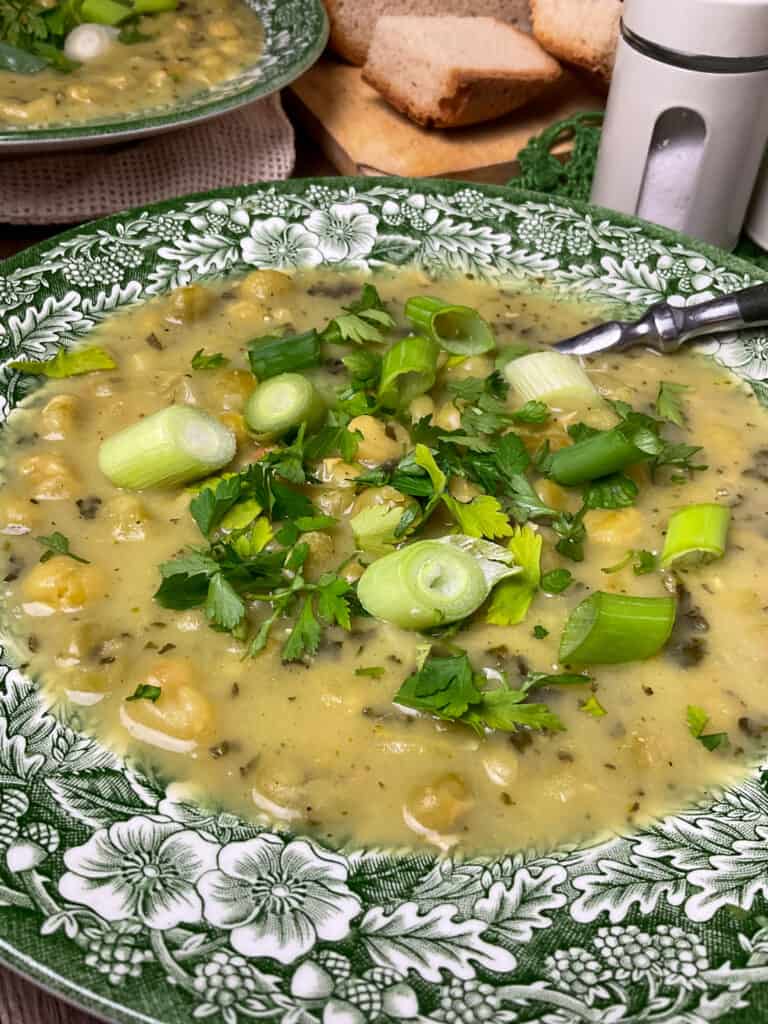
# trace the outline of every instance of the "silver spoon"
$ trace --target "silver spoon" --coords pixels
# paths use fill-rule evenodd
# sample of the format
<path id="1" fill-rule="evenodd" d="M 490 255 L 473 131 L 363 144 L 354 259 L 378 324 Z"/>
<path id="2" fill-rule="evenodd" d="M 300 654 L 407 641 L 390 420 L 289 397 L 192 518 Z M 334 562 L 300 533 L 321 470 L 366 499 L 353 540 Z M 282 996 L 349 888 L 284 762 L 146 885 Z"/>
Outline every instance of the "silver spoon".
<path id="1" fill-rule="evenodd" d="M 768 324 L 768 283 L 764 283 L 689 307 L 675 307 L 664 301 L 651 306 L 643 317 L 635 322 L 610 321 L 556 344 L 552 347 L 562 353 L 578 355 L 591 355 L 602 352 L 621 352 L 636 346 L 644 346 L 665 354 L 676 351 L 685 342 L 698 337 L 727 330 L 734 330 Z"/>

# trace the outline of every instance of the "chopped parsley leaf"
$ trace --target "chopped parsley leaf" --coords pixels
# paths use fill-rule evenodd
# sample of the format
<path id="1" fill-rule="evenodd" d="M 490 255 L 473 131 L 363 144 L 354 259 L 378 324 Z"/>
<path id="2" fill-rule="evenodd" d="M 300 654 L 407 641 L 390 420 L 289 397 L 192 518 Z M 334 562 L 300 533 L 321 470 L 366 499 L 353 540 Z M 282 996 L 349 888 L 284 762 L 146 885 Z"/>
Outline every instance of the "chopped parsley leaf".
<path id="1" fill-rule="evenodd" d="M 40 558 L 40 562 L 45 562 L 57 555 L 65 556 L 84 564 L 90 564 L 88 560 L 77 555 L 71 552 L 68 538 L 56 530 L 50 535 L 45 535 L 34 538 L 46 548 Z"/>

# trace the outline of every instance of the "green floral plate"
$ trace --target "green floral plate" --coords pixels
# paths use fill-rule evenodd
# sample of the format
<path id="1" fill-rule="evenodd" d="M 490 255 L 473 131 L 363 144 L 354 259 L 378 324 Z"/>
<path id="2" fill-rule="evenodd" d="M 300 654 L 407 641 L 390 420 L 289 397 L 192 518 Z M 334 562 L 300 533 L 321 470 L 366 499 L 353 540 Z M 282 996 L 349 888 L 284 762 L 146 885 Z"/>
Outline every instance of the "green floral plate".
<path id="1" fill-rule="evenodd" d="M 41 128 L 11 128 L 0 124 L 0 154 L 8 155 L 56 150 L 85 148 L 129 141 L 207 120 L 267 96 L 285 87 L 315 63 L 325 47 L 328 36 L 328 20 L 322 0 L 244 0 L 260 18 L 264 34 L 264 47 L 258 60 L 235 77 L 179 101 L 175 105 L 111 116 L 103 120 Z"/>
<path id="2" fill-rule="evenodd" d="M 0 959 L 59 994 L 112 1020 L 158 1024 L 274 1022 L 278 1024 L 378 1024 L 412 1020 L 424 1024 L 691 1024 L 768 1021 L 768 788 L 768 774 L 757 768 L 743 783 L 644 830 L 585 847 L 545 851 L 511 850 L 502 858 L 461 860 L 377 849 L 329 850 L 314 840 L 262 831 L 232 816 L 177 802 L 158 779 L 142 775 L 78 730 L 77 718 L 47 706 L 32 681 L 8 665 L 0 682 Z M 456 272 L 544 281 L 565 292 L 643 306 L 664 299 L 683 305 L 745 286 L 761 276 L 750 265 L 662 230 L 589 207 L 496 188 L 388 179 L 338 179 L 256 186 L 175 201 L 119 215 L 55 238 L 0 266 L 0 412 L 7 416 L 28 385 L 7 364 L 14 357 L 39 358 L 83 337 L 113 311 L 199 278 L 261 267 L 418 265 L 430 273 Z M 745 418 L 755 400 L 768 405 L 768 337 L 753 333 L 718 338 L 702 350 L 745 381 Z"/>

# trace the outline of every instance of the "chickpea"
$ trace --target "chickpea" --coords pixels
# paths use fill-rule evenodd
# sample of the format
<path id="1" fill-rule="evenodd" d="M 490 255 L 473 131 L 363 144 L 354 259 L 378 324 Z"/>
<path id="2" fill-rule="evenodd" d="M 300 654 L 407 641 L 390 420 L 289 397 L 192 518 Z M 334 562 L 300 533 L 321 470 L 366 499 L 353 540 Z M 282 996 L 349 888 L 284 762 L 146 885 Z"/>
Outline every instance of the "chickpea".
<path id="1" fill-rule="evenodd" d="M 218 406 L 224 411 L 241 411 L 247 398 L 252 394 L 257 383 L 253 375 L 248 371 L 241 369 L 234 369 L 221 374 L 215 382 L 213 388 Z"/>
<path id="2" fill-rule="evenodd" d="M 144 540 L 146 535 L 145 527 L 149 517 L 144 505 L 137 496 L 129 494 L 119 494 L 109 500 L 104 509 L 111 524 L 111 534 L 114 539 L 120 542 L 131 542 Z"/>
<path id="3" fill-rule="evenodd" d="M 427 395 L 421 395 L 411 401 L 408 409 L 411 421 L 415 423 L 426 417 L 432 418 L 434 414 L 435 408 L 434 401 Z"/>
<path id="4" fill-rule="evenodd" d="M 387 428 L 381 421 L 370 415 L 357 416 L 349 422 L 348 429 L 352 431 L 359 431 L 362 435 L 357 451 L 357 457 L 364 465 L 375 466 L 401 458 L 404 452 L 404 445 L 402 441 L 390 435 Z"/>
<path id="5" fill-rule="evenodd" d="M 325 458 L 317 467 L 316 476 L 323 483 L 332 484 L 338 487 L 350 487 L 354 485 L 354 481 L 360 473 L 359 467 L 345 462 L 340 458 Z"/>
<path id="6" fill-rule="evenodd" d="M 309 559 L 313 562 L 327 562 L 333 556 L 335 548 L 334 542 L 332 538 L 328 533 L 321 531 L 311 531 L 304 534 L 301 539 L 309 546 Z"/>
<path id="7" fill-rule="evenodd" d="M 282 752 L 279 757 L 263 754 L 259 759 L 255 784 L 252 790 L 252 799 L 259 808 L 284 821 L 296 820 L 303 817 L 305 804 L 304 791 L 307 780 L 306 768 L 301 761 Z"/>
<path id="8" fill-rule="evenodd" d="M 519 771 L 519 764 L 517 756 L 510 751 L 495 752 L 484 757 L 482 762 L 483 768 L 490 782 L 497 786 L 505 788 L 514 785 Z"/>
<path id="9" fill-rule="evenodd" d="M 573 502 L 570 493 L 554 482 L 545 478 L 535 480 L 534 487 L 536 491 L 543 503 L 559 511 L 566 511 Z"/>
<path id="10" fill-rule="evenodd" d="M 451 401 L 442 404 L 433 419 L 434 425 L 439 427 L 444 430 L 449 431 L 458 430 L 461 425 L 461 415 L 455 404 Z"/>
<path id="11" fill-rule="evenodd" d="M 263 306 L 256 302 L 241 300 L 237 300 L 227 304 L 226 311 L 231 323 L 232 322 L 252 325 L 255 331 L 261 326 L 266 316 L 266 312 Z"/>
<path id="12" fill-rule="evenodd" d="M 641 534 L 644 524 L 642 513 L 636 507 L 629 507 L 615 510 L 591 510 L 584 516 L 584 521 L 590 540 L 602 544 L 620 546 L 630 546 L 637 538 Z"/>
<path id="13" fill-rule="evenodd" d="M 412 503 L 412 499 L 390 486 L 367 488 L 356 497 L 349 514 L 353 516 L 374 506 L 385 506 L 390 509 L 397 506 L 405 507 Z"/>
<path id="14" fill-rule="evenodd" d="M 460 820 L 473 806 L 474 800 L 463 779 L 455 773 L 449 773 L 438 778 L 432 783 L 419 787 L 412 792 L 405 807 L 406 814 L 419 826 L 427 831 L 444 834 L 454 829 Z"/>
<path id="15" fill-rule="evenodd" d="M 225 426 L 232 431 L 236 438 L 238 446 L 247 442 L 250 436 L 247 429 L 242 415 L 234 412 L 223 412 L 218 417 L 219 421 Z"/>
<path id="16" fill-rule="evenodd" d="M 479 355 L 475 356 L 469 356 L 456 365 L 447 368 L 444 372 L 443 376 L 451 380 L 460 380 L 472 377 L 486 378 L 494 371 L 494 365 L 491 359 L 484 355 Z"/>
<path id="17" fill-rule="evenodd" d="M 245 53 L 245 48 L 239 39 L 227 39 L 220 42 L 218 46 L 219 52 L 227 57 L 240 57 Z"/>
<path id="18" fill-rule="evenodd" d="M 214 293 L 201 285 L 197 284 L 177 288 L 169 295 L 168 300 L 169 319 L 182 323 L 197 321 L 207 314 L 215 298 Z"/>
<path id="19" fill-rule="evenodd" d="M 256 270 L 245 277 L 238 286 L 238 292 L 244 298 L 250 301 L 265 302 L 291 291 L 294 287 L 292 279 L 288 275 L 272 270 Z"/>
<path id="20" fill-rule="evenodd" d="M 147 85 L 154 90 L 163 89 L 171 83 L 171 77 L 166 70 L 162 68 L 159 68 L 150 73 L 147 79 Z"/>
<path id="21" fill-rule="evenodd" d="M 79 611 L 90 602 L 103 594 L 104 586 L 103 574 L 96 566 L 78 563 L 65 556 L 55 556 L 47 561 L 36 565 L 26 576 L 22 584 L 22 593 L 27 603 L 25 609 L 30 614 L 51 614 L 57 611 L 69 613 Z"/>
<path id="22" fill-rule="evenodd" d="M 0 502 L 0 533 L 11 535 L 20 535 L 28 533 L 38 525 L 39 518 L 33 505 L 20 499 L 8 496 L 3 498 Z"/>
<path id="23" fill-rule="evenodd" d="M 139 700 L 126 703 L 123 708 L 123 718 L 152 732 L 178 740 L 195 743 L 212 730 L 214 722 L 214 714 L 212 704 L 193 683 L 194 676 L 191 664 L 186 659 L 165 657 L 153 663 L 142 682 L 160 688 L 161 693 L 157 701 Z"/>
<path id="24" fill-rule="evenodd" d="M 234 22 L 229 18 L 222 17 L 211 20 L 208 24 L 208 34 L 215 39 L 227 39 L 236 38 L 238 34 L 238 29 Z"/>
<path id="25" fill-rule="evenodd" d="M 181 15 L 176 17 L 173 22 L 173 29 L 179 32 L 183 37 L 194 31 L 196 26 L 194 20 L 189 17 Z"/>
<path id="26" fill-rule="evenodd" d="M 55 396 L 46 404 L 41 413 L 42 436 L 48 440 L 63 440 L 72 429 L 74 425 L 78 409 L 79 402 L 75 396 L 67 394 L 61 394 Z"/>
<path id="27" fill-rule="evenodd" d="M 90 105 L 97 101 L 100 97 L 99 91 L 88 85 L 83 83 L 78 82 L 69 86 L 66 90 L 66 94 L 68 98 L 76 102 Z"/>
<path id="28" fill-rule="evenodd" d="M 464 502 L 469 502 L 475 497 L 482 493 L 479 487 L 463 478 L 454 476 L 450 480 L 448 488 L 449 492 L 457 501 Z"/>
<path id="29" fill-rule="evenodd" d="M 30 456 L 18 462 L 17 471 L 28 486 L 30 495 L 37 500 L 63 500 L 73 497 L 77 486 L 75 474 L 68 464 L 57 456 L 43 454 Z"/>

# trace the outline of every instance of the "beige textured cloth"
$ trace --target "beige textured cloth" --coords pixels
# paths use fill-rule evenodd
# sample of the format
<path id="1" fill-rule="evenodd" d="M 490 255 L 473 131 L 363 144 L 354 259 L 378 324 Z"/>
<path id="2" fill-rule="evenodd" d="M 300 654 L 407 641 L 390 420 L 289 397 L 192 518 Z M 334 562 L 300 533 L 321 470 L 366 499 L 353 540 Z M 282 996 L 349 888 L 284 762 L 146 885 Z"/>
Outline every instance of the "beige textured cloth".
<path id="1" fill-rule="evenodd" d="M 295 155 L 293 129 L 281 106 L 278 94 L 196 126 L 129 143 L 92 150 L 0 158 L 0 223 L 31 225 L 77 223 L 129 208 L 186 194 L 262 180 L 286 179 L 292 172 Z"/>

